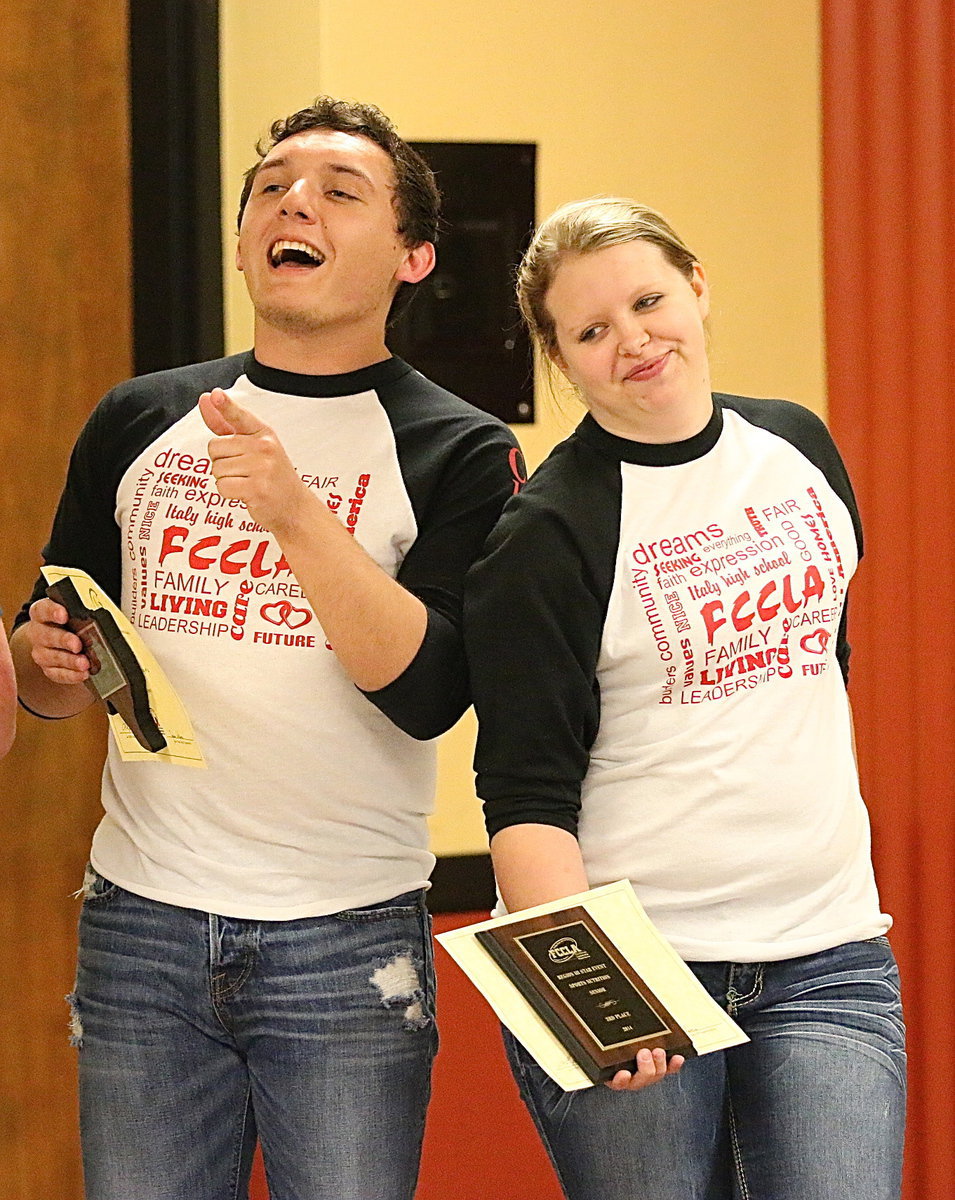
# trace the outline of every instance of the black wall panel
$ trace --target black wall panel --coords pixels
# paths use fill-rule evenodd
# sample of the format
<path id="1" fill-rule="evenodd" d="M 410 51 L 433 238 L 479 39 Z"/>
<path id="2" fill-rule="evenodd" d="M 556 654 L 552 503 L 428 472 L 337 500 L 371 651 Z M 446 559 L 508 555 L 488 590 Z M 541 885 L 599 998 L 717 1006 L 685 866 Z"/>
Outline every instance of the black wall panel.
<path id="1" fill-rule="evenodd" d="M 417 287 L 414 301 L 398 320 L 389 338 L 389 347 L 435 381 L 479 407 L 513 424 L 534 421 L 533 358 L 514 298 L 514 273 L 534 228 L 536 145 L 512 143 L 418 142 L 413 144 L 435 171 L 443 196 L 443 225 L 435 271 Z"/>
<path id="2" fill-rule="evenodd" d="M 219 91 L 218 0 L 134 0 L 129 7 L 134 327 L 134 361 L 137 374 L 221 356 L 223 347 Z"/>

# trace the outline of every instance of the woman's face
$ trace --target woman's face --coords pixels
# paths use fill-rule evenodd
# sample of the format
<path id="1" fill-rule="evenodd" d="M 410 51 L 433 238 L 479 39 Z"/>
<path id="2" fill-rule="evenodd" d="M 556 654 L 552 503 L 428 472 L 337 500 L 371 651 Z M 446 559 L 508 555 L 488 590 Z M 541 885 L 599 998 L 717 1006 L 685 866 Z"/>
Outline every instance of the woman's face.
<path id="1" fill-rule="evenodd" d="M 598 422 L 610 432 L 636 440 L 661 443 L 682 440 L 702 430 L 713 412 L 703 322 L 709 311 L 708 290 L 703 270 L 697 263 L 690 280 L 668 262 L 659 247 L 642 239 L 583 254 L 569 255 L 562 260 L 546 296 L 546 306 L 554 322 L 557 344 L 553 358 L 567 378 L 581 390 L 585 404 Z"/>

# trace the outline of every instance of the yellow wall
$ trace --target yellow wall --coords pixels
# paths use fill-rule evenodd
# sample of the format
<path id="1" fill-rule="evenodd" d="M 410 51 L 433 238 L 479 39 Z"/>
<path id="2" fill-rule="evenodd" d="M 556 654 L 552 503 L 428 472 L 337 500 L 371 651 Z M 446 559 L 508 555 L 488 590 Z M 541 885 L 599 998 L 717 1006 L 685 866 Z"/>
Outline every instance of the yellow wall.
<path id="1" fill-rule="evenodd" d="M 663 210 L 708 269 L 713 297 L 711 324 L 714 387 L 746 394 L 786 396 L 824 413 L 824 392 L 818 0 L 778 0 L 770 6 L 739 0 L 606 0 L 597 7 L 570 0 L 485 0 L 480 4 L 423 0 L 225 0 L 222 6 L 223 160 L 228 261 L 241 172 L 252 160 L 251 147 L 273 117 L 296 110 L 321 91 L 374 102 L 386 111 L 409 140 L 514 140 L 538 143 L 538 210 L 542 216 L 564 201 L 600 192 L 629 195 Z M 469 770 L 474 727 L 469 716 L 442 742 L 438 810 L 431 826 L 436 853 L 473 853 L 486 846 Z M 517 429 L 532 466 L 578 419 L 571 403 L 562 414 L 539 388 L 537 422 Z M 251 342 L 251 316 L 240 277 L 227 269 L 226 311 L 228 348 L 236 351 Z"/>

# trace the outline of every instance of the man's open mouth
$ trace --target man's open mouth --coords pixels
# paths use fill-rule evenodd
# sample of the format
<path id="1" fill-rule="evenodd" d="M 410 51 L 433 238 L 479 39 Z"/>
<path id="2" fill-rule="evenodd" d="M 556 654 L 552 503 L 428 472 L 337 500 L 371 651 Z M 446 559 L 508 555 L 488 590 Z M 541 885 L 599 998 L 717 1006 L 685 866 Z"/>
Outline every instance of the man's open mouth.
<path id="1" fill-rule="evenodd" d="M 315 248 L 303 242 L 283 240 L 279 240 L 273 244 L 268 253 L 269 262 L 272 267 L 276 267 L 287 264 L 305 267 L 314 267 L 321 266 L 325 260 L 324 256 Z"/>

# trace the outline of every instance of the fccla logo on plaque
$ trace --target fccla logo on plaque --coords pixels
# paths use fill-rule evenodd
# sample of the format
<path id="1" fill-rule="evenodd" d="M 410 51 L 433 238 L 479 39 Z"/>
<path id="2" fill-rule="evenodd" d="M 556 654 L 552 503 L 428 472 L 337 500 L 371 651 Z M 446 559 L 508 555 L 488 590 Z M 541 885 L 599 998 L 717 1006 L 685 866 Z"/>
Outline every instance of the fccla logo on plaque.
<path id="1" fill-rule="evenodd" d="M 586 951 L 582 951 L 573 937 L 563 937 L 554 942 L 548 949 L 548 956 L 553 963 L 564 963 L 574 959 L 585 959 L 590 956 Z"/>

